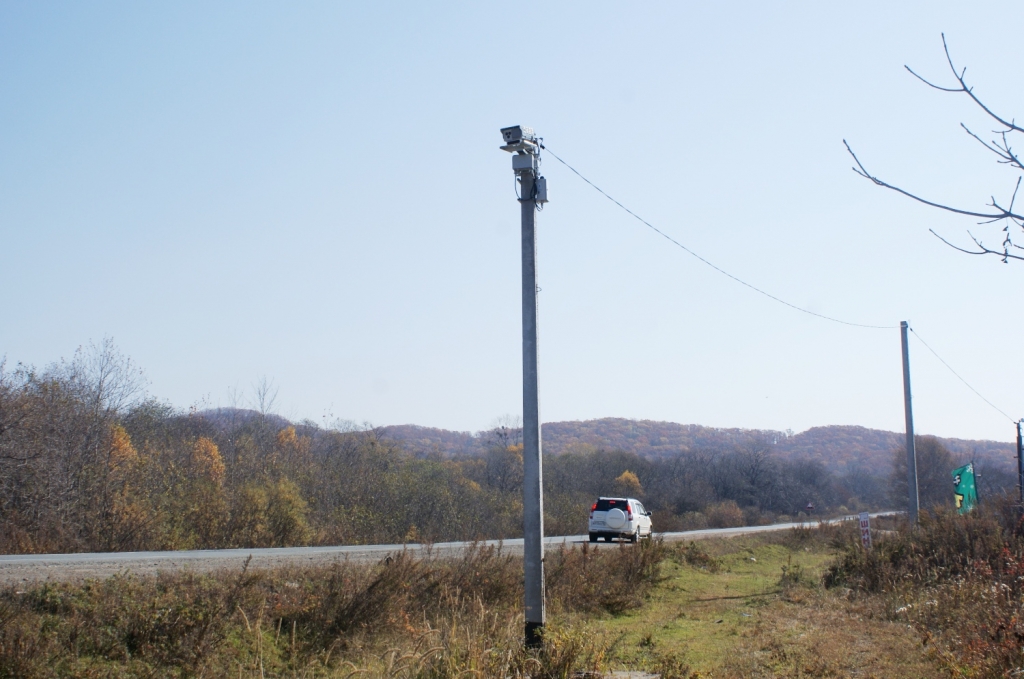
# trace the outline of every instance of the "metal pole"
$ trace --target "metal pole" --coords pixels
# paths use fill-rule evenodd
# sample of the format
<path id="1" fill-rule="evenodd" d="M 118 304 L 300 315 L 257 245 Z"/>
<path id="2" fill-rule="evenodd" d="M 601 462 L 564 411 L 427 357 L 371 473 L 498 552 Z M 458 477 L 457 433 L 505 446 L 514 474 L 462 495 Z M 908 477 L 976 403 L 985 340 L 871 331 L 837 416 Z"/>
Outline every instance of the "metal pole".
<path id="1" fill-rule="evenodd" d="M 527 647 L 540 646 L 546 618 L 544 585 L 542 449 L 538 388 L 538 306 L 536 224 L 538 204 L 547 202 L 546 180 L 539 175 L 539 153 L 542 143 L 530 127 L 515 126 L 501 129 L 506 144 L 500 148 L 513 154 L 513 168 L 519 180 L 521 213 L 523 393 L 523 455 L 524 467 L 523 490 L 525 639 Z"/>
<path id="2" fill-rule="evenodd" d="M 975 500 L 976 506 L 980 506 L 980 498 L 981 494 L 980 489 L 980 476 L 977 469 L 975 461 L 972 459 L 970 464 L 974 476 L 975 488 Z"/>
<path id="3" fill-rule="evenodd" d="M 538 378 L 537 294 L 536 227 L 537 204 L 533 197 L 535 176 L 524 173 L 521 177 L 522 267 L 523 409 L 523 443 L 524 477 L 523 486 L 526 643 L 529 647 L 539 645 L 546 617 L 545 603 L 543 557 L 543 527 L 542 446 L 539 409 Z"/>
<path id="4" fill-rule="evenodd" d="M 1017 431 L 1017 439 L 1016 437 L 1017 449 L 1018 479 L 1020 505 L 1024 508 L 1024 442 L 1022 442 L 1022 436 L 1021 423 L 1019 420 L 1016 425 Z"/>
<path id="5" fill-rule="evenodd" d="M 910 375 L 908 341 L 908 324 L 905 320 L 900 322 L 901 333 L 902 357 L 904 392 L 906 431 L 907 471 L 908 485 L 908 519 L 913 526 L 917 524 L 919 513 L 919 504 L 918 483 L 911 397 Z"/>

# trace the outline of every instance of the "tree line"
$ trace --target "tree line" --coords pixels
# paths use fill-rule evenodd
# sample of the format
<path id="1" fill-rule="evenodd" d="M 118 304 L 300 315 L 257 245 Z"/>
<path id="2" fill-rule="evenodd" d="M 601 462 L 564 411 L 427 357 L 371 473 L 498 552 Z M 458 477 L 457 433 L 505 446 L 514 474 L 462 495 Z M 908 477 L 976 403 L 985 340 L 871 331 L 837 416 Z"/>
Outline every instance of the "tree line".
<path id="1" fill-rule="evenodd" d="M 0 551 L 5 553 L 152 550 L 468 540 L 518 537 L 521 533 L 522 446 L 515 426 L 496 426 L 484 453 L 453 458 L 438 455 L 413 456 L 383 428 L 320 425 L 309 421 L 293 424 L 271 413 L 264 398 L 254 410 L 180 411 L 145 394 L 140 371 L 108 341 L 40 370 L 20 365 L 10 369 L 0 361 Z M 731 448 L 689 451 L 652 460 L 617 450 L 583 449 L 544 458 L 546 533 L 584 534 L 589 506 L 598 495 L 621 494 L 639 497 L 654 514 L 656 530 L 733 526 L 794 517 L 812 504 L 816 514 L 885 506 L 890 485 L 884 476 L 831 474 L 818 460 L 778 460 L 768 442 L 755 441 Z"/>

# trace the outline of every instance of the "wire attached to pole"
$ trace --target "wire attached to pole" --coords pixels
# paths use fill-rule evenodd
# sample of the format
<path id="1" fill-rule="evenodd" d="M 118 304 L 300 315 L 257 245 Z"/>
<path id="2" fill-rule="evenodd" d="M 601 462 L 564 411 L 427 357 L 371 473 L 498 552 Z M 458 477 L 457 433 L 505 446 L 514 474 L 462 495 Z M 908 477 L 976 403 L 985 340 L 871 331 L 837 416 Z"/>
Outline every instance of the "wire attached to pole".
<path id="1" fill-rule="evenodd" d="M 826 320 L 848 326 L 871 329 L 893 329 L 901 326 L 895 325 L 873 325 L 856 323 L 832 317 L 798 306 L 765 291 L 724 270 L 695 252 L 635 213 L 595 184 L 542 143 L 539 146 L 546 151 L 559 162 L 598 192 L 628 214 L 673 244 L 716 271 L 742 285 L 772 300 L 797 311 Z M 947 369 L 984 402 L 1019 428 L 1024 419 L 1016 420 L 986 398 L 949 365 L 913 328 L 908 326 L 910 331 Z M 1024 498 L 1024 476 L 1022 476 L 1022 498 Z"/>
<path id="2" fill-rule="evenodd" d="M 961 376 L 933 349 L 929 346 L 913 328 L 908 326 L 910 330 L 915 336 L 943 365 L 976 395 L 983 401 L 1002 415 L 1011 422 L 1015 423 L 1019 422 L 1011 417 L 1005 412 L 999 408 L 986 398 L 976 389 Z"/>
<path id="3" fill-rule="evenodd" d="M 543 144 L 540 146 L 559 162 L 600 193 L 624 211 L 661 236 L 711 268 L 740 284 L 772 300 L 797 311 L 826 320 L 848 326 L 871 329 L 898 329 L 899 325 L 873 325 L 851 322 L 832 317 L 798 306 L 769 293 L 741 279 L 717 266 L 639 216 L 592 182 Z"/>

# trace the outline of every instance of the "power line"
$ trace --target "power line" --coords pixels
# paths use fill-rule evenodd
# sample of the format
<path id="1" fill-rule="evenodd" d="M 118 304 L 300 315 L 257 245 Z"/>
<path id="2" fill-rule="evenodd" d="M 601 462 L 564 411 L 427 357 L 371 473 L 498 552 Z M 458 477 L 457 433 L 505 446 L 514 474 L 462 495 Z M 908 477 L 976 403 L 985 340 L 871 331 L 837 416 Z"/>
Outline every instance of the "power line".
<path id="1" fill-rule="evenodd" d="M 912 327 L 908 328 L 915 336 L 943 365 L 975 394 L 991 407 L 1001 414 L 1007 419 L 1014 423 L 1018 422 L 991 402 L 954 370 L 949 364 L 930 347 Z"/>
<path id="2" fill-rule="evenodd" d="M 818 313 L 791 303 L 759 288 L 722 269 L 695 252 L 635 213 L 595 184 L 543 144 L 540 145 L 543 149 L 586 183 L 628 214 L 661 236 L 711 268 L 738 283 L 772 300 L 798 311 L 826 320 L 849 326 L 873 329 L 892 329 L 900 326 L 867 325 L 843 320 Z M 1018 422 L 986 398 L 949 365 L 913 328 L 908 326 L 913 334 L 947 369 L 984 402 L 1012 423 Z"/>
<path id="3" fill-rule="evenodd" d="M 851 322 L 832 317 L 798 306 L 769 293 L 741 279 L 717 266 L 670 236 L 639 216 L 592 182 L 547 147 L 542 145 L 547 152 L 581 179 L 627 213 L 658 234 L 711 268 L 738 283 L 770 299 L 800 312 L 833 322 L 849 326 L 873 329 L 892 329 L 898 327 L 894 325 L 871 325 Z"/>

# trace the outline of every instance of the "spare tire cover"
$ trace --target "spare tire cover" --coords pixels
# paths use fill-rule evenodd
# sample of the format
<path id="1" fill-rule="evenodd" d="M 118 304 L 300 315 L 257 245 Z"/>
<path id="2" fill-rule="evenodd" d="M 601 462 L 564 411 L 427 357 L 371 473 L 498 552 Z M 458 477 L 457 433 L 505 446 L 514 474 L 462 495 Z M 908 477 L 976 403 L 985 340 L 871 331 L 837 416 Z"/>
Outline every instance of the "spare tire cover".
<path id="1" fill-rule="evenodd" d="M 608 511 L 606 517 L 606 524 L 608 527 L 616 529 L 621 528 L 626 524 L 626 515 L 621 509 L 615 508 Z"/>

